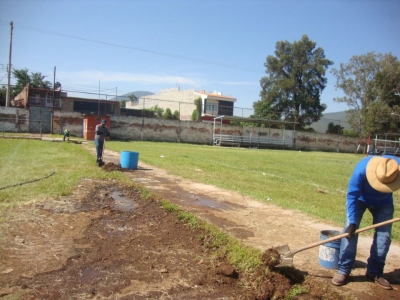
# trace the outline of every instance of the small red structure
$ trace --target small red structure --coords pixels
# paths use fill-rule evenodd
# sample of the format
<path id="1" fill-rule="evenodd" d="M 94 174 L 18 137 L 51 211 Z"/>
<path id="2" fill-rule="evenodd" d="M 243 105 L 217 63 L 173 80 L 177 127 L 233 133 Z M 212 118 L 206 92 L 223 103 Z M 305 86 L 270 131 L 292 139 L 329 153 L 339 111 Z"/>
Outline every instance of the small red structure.
<path id="1" fill-rule="evenodd" d="M 100 124 L 102 119 L 105 119 L 107 122 L 106 126 L 110 129 L 110 124 L 111 126 L 110 120 L 110 116 L 98 115 L 84 115 L 83 124 L 83 135 L 84 139 L 89 140 L 94 140 L 95 138 L 95 131 L 96 125 Z"/>

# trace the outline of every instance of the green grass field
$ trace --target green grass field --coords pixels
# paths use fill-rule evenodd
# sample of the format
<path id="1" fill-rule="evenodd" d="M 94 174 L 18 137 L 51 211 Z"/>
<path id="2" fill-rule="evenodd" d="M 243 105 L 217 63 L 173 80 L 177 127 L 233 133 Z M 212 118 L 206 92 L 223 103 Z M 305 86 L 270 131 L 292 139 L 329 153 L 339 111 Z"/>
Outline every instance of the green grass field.
<path id="1" fill-rule="evenodd" d="M 235 191 L 262 201 L 271 202 L 285 208 L 298 210 L 340 226 L 345 222 L 345 205 L 348 180 L 356 164 L 364 155 L 317 152 L 304 152 L 284 150 L 266 150 L 218 147 L 172 143 L 144 142 L 129 142 L 106 141 L 106 149 L 117 151 L 139 151 L 139 161 L 165 169 L 172 173 L 199 182 L 210 184 Z M 127 182 L 125 175 L 120 172 L 105 173 L 94 164 L 94 158 L 78 144 L 43 141 L 0 139 L 0 175 L 2 179 L 0 186 L 0 209 L 3 213 L 7 207 L 25 202 L 46 200 L 46 198 L 69 194 L 83 178 L 98 178 L 111 177 Z M 393 239 L 400 242 L 400 224 L 393 224 Z M 400 216 L 398 212 L 400 192 L 394 194 L 396 211 L 395 216 Z M 362 227 L 372 224 L 368 213 L 366 213 Z M 47 176 L 48 178 L 27 184 L 18 184 Z M 18 186 L 2 189 L 14 185 Z"/>
<path id="2" fill-rule="evenodd" d="M 123 174 L 114 174 L 115 172 L 107 174 L 103 172 L 93 163 L 94 159 L 90 154 L 77 144 L 35 140 L 21 139 L 0 139 L 0 175 L 1 179 L 0 188 L 0 212 L 4 212 L 7 207 L 20 204 L 27 202 L 42 201 L 47 198 L 70 194 L 76 185 L 84 178 L 102 178 L 109 177 L 124 178 Z"/>

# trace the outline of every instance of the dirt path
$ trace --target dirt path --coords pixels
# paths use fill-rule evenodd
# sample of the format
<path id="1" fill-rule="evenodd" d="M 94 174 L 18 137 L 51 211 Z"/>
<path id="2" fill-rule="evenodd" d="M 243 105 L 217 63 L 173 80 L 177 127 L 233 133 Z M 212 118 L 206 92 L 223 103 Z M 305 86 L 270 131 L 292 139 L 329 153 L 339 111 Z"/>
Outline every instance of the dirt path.
<path id="1" fill-rule="evenodd" d="M 273 202 L 263 203 L 237 193 L 212 186 L 193 182 L 177 176 L 171 175 L 167 172 L 139 161 L 138 170 L 128 174 L 134 181 L 139 183 L 168 200 L 179 205 L 225 230 L 249 245 L 262 250 L 281 245 L 288 244 L 292 251 L 296 250 L 309 244 L 320 240 L 320 230 L 341 230 L 342 228 L 333 225 L 310 217 L 298 211 L 285 210 L 273 204 Z M 365 278 L 366 264 L 372 239 L 364 234 L 360 236 L 356 266 L 352 272 L 351 282 L 344 287 L 335 288 L 345 294 L 358 295 L 359 299 L 366 299 L 371 296 L 375 299 L 383 299 L 384 295 L 388 299 L 400 299 L 400 245 L 393 243 L 387 258 L 385 269 L 385 277 L 394 285 L 394 290 L 387 293 Z M 294 266 L 298 269 L 329 285 L 332 277 L 337 271 L 323 268 L 318 264 L 319 248 L 318 247 L 298 253 L 294 257 Z M 106 150 L 105 155 L 105 161 L 109 161 L 119 165 L 119 153 Z"/>

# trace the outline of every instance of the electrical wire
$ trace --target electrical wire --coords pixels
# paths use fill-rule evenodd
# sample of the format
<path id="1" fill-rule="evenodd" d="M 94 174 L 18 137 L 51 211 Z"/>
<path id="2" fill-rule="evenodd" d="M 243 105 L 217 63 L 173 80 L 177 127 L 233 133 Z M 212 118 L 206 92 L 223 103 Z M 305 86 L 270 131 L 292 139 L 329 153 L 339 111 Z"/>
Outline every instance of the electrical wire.
<path id="1" fill-rule="evenodd" d="M 39 28 L 17 23 L 13 23 L 14 28 L 21 28 L 19 29 L 34 31 L 42 33 L 54 35 L 62 37 L 94 43 L 121 48 L 138 51 L 152 54 L 170 57 L 202 63 L 230 68 L 238 69 L 258 73 L 263 72 L 259 70 L 252 69 L 247 67 L 236 65 L 232 65 L 208 60 L 181 55 L 162 52 L 135 47 L 117 44 L 109 42 L 102 41 L 90 39 L 52 31 L 45 29 Z M 0 20 L 0 24 L 6 21 Z"/>
<path id="2" fill-rule="evenodd" d="M 52 172 L 52 173 L 44 177 L 28 181 L 16 184 L 3 187 L 0 187 L 0 190 L 4 190 L 4 189 L 18 186 L 30 183 L 36 182 L 50 177 L 55 174 L 55 171 Z"/>

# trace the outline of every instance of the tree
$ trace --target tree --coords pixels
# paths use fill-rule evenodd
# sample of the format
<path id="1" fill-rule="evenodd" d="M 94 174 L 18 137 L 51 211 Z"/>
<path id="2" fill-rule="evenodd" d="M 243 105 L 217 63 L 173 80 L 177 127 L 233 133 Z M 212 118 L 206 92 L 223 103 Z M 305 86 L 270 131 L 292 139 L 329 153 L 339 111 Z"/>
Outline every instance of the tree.
<path id="1" fill-rule="evenodd" d="M 332 122 L 331 121 L 328 125 L 326 132 L 326 133 L 333 134 L 339 134 L 339 135 L 343 133 L 343 129 L 345 128 L 339 125 L 340 124 L 336 125 Z"/>
<path id="2" fill-rule="evenodd" d="M 174 117 L 174 119 L 179 120 L 180 120 L 180 114 L 178 110 L 175 110 L 173 115 Z"/>
<path id="3" fill-rule="evenodd" d="M 327 59 L 322 48 L 316 48 L 316 43 L 310 40 L 307 35 L 303 35 L 302 39 L 293 43 L 286 41 L 281 41 L 276 43 L 275 56 L 268 56 L 264 65 L 268 76 L 264 77 L 259 81 L 262 89 L 260 93 L 261 100 L 253 104 L 256 117 L 268 117 L 270 113 L 275 112 L 274 118 L 297 122 L 301 128 L 314 122 L 319 120 L 322 116 L 322 112 L 326 109 L 326 105 L 320 103 L 320 96 L 327 83 L 327 79 L 325 73 L 327 68 L 334 63 Z"/>
<path id="4" fill-rule="evenodd" d="M 4 86 L 0 88 L 0 106 L 5 106 L 6 104 L 6 87 Z"/>
<path id="5" fill-rule="evenodd" d="M 42 88 L 51 89 L 52 85 L 50 81 L 45 80 L 46 76 L 42 75 L 40 72 L 36 72 L 32 73 L 29 76 L 29 70 L 27 69 L 16 69 L 12 71 L 12 72 L 17 81 L 15 86 L 14 89 L 14 94 L 19 94 L 28 83 L 31 87 Z"/>
<path id="6" fill-rule="evenodd" d="M 332 74 L 336 76 L 337 81 L 335 87 L 341 89 L 345 96 L 333 99 L 336 101 L 346 103 L 350 108 L 347 114 L 349 123 L 353 131 L 357 132 L 361 135 L 372 135 L 389 131 L 397 131 L 397 127 L 391 116 L 391 112 L 399 112 L 400 98 L 396 93 L 400 87 L 400 63 L 395 56 L 388 54 L 383 55 L 370 52 L 364 55 L 354 55 L 347 64 L 340 64 L 340 69 L 332 69 Z"/>
<path id="7" fill-rule="evenodd" d="M 119 101 L 120 103 L 120 108 L 126 108 L 126 100 L 121 100 Z"/>
<path id="8" fill-rule="evenodd" d="M 199 119 L 199 115 L 197 110 L 196 109 L 192 112 L 191 119 L 193 121 L 198 121 Z"/>
<path id="9" fill-rule="evenodd" d="M 165 112 L 164 113 L 164 118 L 167 119 L 173 119 L 173 116 L 170 108 L 166 108 Z"/>
<path id="10" fill-rule="evenodd" d="M 164 111 L 164 109 L 160 107 L 157 106 L 159 105 L 156 105 L 152 107 L 149 109 L 153 111 L 155 116 L 159 118 L 162 118 Z"/>
<path id="11" fill-rule="evenodd" d="M 134 103 L 138 103 L 138 98 L 132 93 L 133 94 L 129 94 L 128 97 L 132 104 Z"/>
<path id="12" fill-rule="evenodd" d="M 191 121 L 198 121 L 200 119 L 202 110 L 202 99 L 203 98 L 199 97 L 194 100 L 194 105 L 195 103 L 196 108 L 192 113 Z"/>

